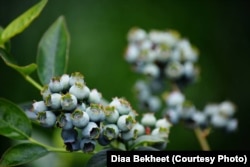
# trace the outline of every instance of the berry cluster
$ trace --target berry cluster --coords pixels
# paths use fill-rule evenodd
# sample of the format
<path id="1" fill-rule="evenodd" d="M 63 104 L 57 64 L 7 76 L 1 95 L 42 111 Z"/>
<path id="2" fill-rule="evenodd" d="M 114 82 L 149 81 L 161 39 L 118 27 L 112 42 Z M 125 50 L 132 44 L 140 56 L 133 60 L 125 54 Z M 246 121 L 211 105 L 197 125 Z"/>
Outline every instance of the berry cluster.
<path id="1" fill-rule="evenodd" d="M 233 103 L 228 101 L 225 101 L 219 104 L 209 104 L 205 107 L 203 111 L 201 111 L 197 110 L 195 106 L 185 100 L 185 96 L 181 93 L 178 91 L 173 91 L 165 97 L 166 104 L 167 106 L 164 113 L 169 120 L 174 124 L 178 123 L 181 119 L 182 120 L 190 127 L 199 127 L 202 129 L 212 126 L 216 128 L 219 128 L 224 129 L 229 132 L 236 131 L 238 122 L 237 121 L 233 116 L 236 111 L 235 107 Z"/>
<path id="2" fill-rule="evenodd" d="M 114 97 L 110 103 L 103 99 L 101 93 L 94 89 L 90 90 L 86 83 L 82 74 L 78 72 L 70 74 L 72 75 L 65 74 L 59 77 L 53 77 L 50 81 L 48 85 L 44 86 L 41 94 L 44 100 L 34 102 L 31 112 L 27 113 L 29 117 L 38 122 L 42 127 L 58 127 L 62 129 L 61 136 L 68 151 L 76 151 L 81 150 L 84 152 L 91 152 L 95 150 L 96 143 L 105 146 L 116 140 L 123 142 L 133 142 L 138 137 L 142 135 L 151 135 L 151 132 L 146 133 L 145 127 L 151 126 L 156 123 L 156 119 L 148 125 L 150 118 L 143 118 L 142 123 L 136 122 L 137 113 L 132 108 L 129 102 L 126 99 Z M 159 137 L 164 137 L 164 139 L 168 137 L 169 129 L 170 125 L 166 126 L 163 120 L 156 126 L 158 130 L 151 131 L 153 136 L 159 133 Z M 162 135 L 163 132 L 167 132 L 165 136 Z"/>
<path id="3" fill-rule="evenodd" d="M 135 84 L 135 89 L 138 100 L 139 100 L 140 108 L 149 113 L 154 113 L 158 111 L 162 111 L 162 115 L 168 119 L 173 124 L 175 124 L 182 120 L 190 127 L 199 127 L 203 129 L 212 126 L 218 128 L 223 128 L 230 132 L 236 130 L 238 123 L 236 119 L 232 118 L 235 111 L 235 106 L 229 101 L 222 102 L 221 104 L 210 104 L 205 107 L 204 112 L 197 110 L 195 106 L 186 100 L 184 95 L 181 92 L 186 85 L 196 80 L 199 74 L 198 69 L 195 65 L 198 59 L 198 51 L 191 45 L 187 39 L 180 38 L 180 35 L 174 31 L 161 31 L 153 30 L 148 33 L 142 29 L 134 28 L 128 32 L 128 44 L 125 56 L 126 61 L 131 64 L 135 72 L 145 75 L 145 79 L 138 80 Z M 166 90 L 170 84 L 170 90 Z"/>
<path id="4" fill-rule="evenodd" d="M 182 84 L 181 87 L 195 80 L 198 73 L 198 69 L 194 65 L 198 58 L 198 54 L 197 50 L 193 47 L 187 39 L 182 39 L 177 32 L 173 31 L 160 31 L 154 30 L 147 33 L 142 29 L 137 28 L 133 28 L 128 34 L 128 39 L 129 43 L 125 54 L 125 58 L 129 63 L 133 65 L 135 71 L 137 72 L 151 77 L 152 80 L 162 81 L 166 78 L 178 84 Z"/>

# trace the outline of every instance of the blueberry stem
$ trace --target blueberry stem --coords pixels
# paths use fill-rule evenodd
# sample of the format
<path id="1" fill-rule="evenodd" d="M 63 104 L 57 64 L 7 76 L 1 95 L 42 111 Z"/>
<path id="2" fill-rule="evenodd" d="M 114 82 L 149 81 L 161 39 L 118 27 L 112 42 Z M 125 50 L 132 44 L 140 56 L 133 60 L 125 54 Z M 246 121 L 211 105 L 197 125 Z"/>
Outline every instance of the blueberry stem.
<path id="1" fill-rule="evenodd" d="M 39 90 L 41 91 L 42 90 L 42 86 L 38 83 L 32 78 L 28 75 L 25 75 L 24 78 L 35 87 Z"/>
<path id="2" fill-rule="evenodd" d="M 42 143 L 32 138 L 28 138 L 28 139 L 31 143 L 39 145 L 46 148 L 49 152 L 58 152 L 63 153 L 67 153 L 69 152 L 64 149 L 60 148 L 56 148 Z"/>
<path id="3" fill-rule="evenodd" d="M 200 128 L 195 128 L 194 130 L 196 137 L 198 140 L 201 147 L 203 151 L 209 151 L 211 150 L 209 144 L 205 135 L 204 136 Z M 182 92 L 181 91 L 177 85 L 173 83 L 172 85 L 172 89 L 178 91 Z"/>
<path id="4" fill-rule="evenodd" d="M 200 128 L 195 128 L 194 131 L 197 138 L 203 151 L 210 151 L 210 147 L 207 140 L 205 134 L 204 136 Z"/>

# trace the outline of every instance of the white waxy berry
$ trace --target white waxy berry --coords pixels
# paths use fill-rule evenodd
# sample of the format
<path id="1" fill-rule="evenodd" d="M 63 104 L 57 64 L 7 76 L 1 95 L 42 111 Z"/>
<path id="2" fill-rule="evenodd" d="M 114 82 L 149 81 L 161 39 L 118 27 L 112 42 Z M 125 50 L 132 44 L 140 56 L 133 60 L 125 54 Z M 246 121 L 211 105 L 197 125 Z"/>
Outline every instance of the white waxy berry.
<path id="1" fill-rule="evenodd" d="M 171 92 L 168 96 L 166 100 L 168 106 L 172 107 L 176 107 L 177 106 L 182 105 L 185 100 L 185 98 L 183 94 L 178 91 L 173 91 L 175 92 Z"/>
<path id="2" fill-rule="evenodd" d="M 159 67 L 154 64 L 146 64 L 148 65 L 144 66 L 143 70 L 143 74 L 148 76 L 151 77 L 156 78 L 160 75 L 160 71 Z"/>
<path id="3" fill-rule="evenodd" d="M 33 111 L 36 113 L 40 112 L 45 111 L 47 110 L 47 106 L 45 105 L 44 101 L 37 101 L 39 102 L 35 102 L 31 105 L 33 106 Z"/>
<path id="4" fill-rule="evenodd" d="M 79 128 L 83 128 L 88 124 L 90 119 L 89 120 L 89 116 L 86 112 L 79 110 L 75 110 L 71 115 L 71 119 L 74 126 Z"/>
<path id="5" fill-rule="evenodd" d="M 184 40 L 180 40 L 177 45 L 177 49 L 180 50 L 181 54 L 182 52 L 182 59 L 185 61 L 195 62 L 197 59 L 197 53 L 192 47 L 190 43 L 187 39 L 182 39 Z"/>
<path id="6" fill-rule="evenodd" d="M 130 104 L 127 100 L 120 98 L 114 98 L 109 105 L 110 106 L 114 106 L 116 108 L 120 115 L 125 115 L 127 114 L 132 110 Z"/>
<path id="7" fill-rule="evenodd" d="M 37 119 L 41 126 L 46 127 L 53 127 L 55 125 L 56 121 L 56 117 L 54 113 L 50 111 L 42 111 L 44 112 L 39 112 L 38 115 Z"/>
<path id="8" fill-rule="evenodd" d="M 195 75 L 195 69 L 193 63 L 189 62 L 186 62 L 183 67 L 184 69 L 184 75 L 189 78 L 193 78 Z"/>
<path id="9" fill-rule="evenodd" d="M 74 110 L 77 106 L 77 98 L 73 95 L 69 93 L 66 94 L 61 97 L 61 101 L 60 101 L 62 109 L 68 111 Z"/>
<path id="10" fill-rule="evenodd" d="M 125 58 L 127 62 L 131 63 L 136 62 L 137 58 L 138 59 L 140 52 L 138 46 L 137 46 L 134 44 L 130 44 L 127 49 L 126 51 Z"/>
<path id="11" fill-rule="evenodd" d="M 155 126 L 156 122 L 156 118 L 154 114 L 152 113 L 147 113 L 145 114 L 144 114 L 141 120 L 141 123 L 142 125 L 151 127 Z"/>
<path id="12" fill-rule="evenodd" d="M 162 128 L 160 127 L 168 129 L 173 125 L 165 118 L 162 118 L 162 119 L 157 120 L 155 124 L 156 129 L 157 128 Z"/>
<path id="13" fill-rule="evenodd" d="M 148 110 L 154 112 L 155 112 L 159 110 L 161 106 L 161 102 L 159 98 L 156 96 L 150 96 L 147 100 L 146 102 Z"/>
<path id="14" fill-rule="evenodd" d="M 219 106 L 219 110 L 220 114 L 225 115 L 223 116 L 229 117 L 233 116 L 233 115 L 235 112 L 235 108 L 234 104 L 228 101 L 226 101 L 222 102 Z"/>
<path id="15" fill-rule="evenodd" d="M 181 116 L 181 112 L 179 112 L 179 110 L 172 109 L 168 109 L 166 112 L 166 116 L 169 121 L 173 124 L 177 124 L 179 121 Z"/>
<path id="16" fill-rule="evenodd" d="M 136 123 L 132 129 L 137 131 L 137 135 L 138 137 L 145 134 L 145 129 L 143 125 L 139 123 Z"/>
<path id="17" fill-rule="evenodd" d="M 75 84 L 71 86 L 70 90 L 69 88 L 69 93 L 70 93 L 75 96 L 78 100 L 82 100 L 88 98 L 89 96 L 90 90 L 84 83 L 76 82 L 75 83 Z"/>
<path id="18" fill-rule="evenodd" d="M 139 42 L 143 40 L 147 37 L 147 33 L 142 29 L 138 28 L 134 28 L 130 30 L 128 34 L 128 40 L 131 42 Z"/>
<path id="19" fill-rule="evenodd" d="M 183 75 L 184 71 L 183 65 L 176 61 L 172 61 L 174 62 L 170 62 L 165 69 L 165 73 L 168 78 L 173 79 L 177 79 L 181 77 Z"/>
<path id="20" fill-rule="evenodd" d="M 62 90 L 65 90 L 69 89 L 70 85 L 69 83 L 70 77 L 68 74 L 63 74 L 60 79 L 60 84 L 62 88 Z"/>
<path id="21" fill-rule="evenodd" d="M 69 79 L 69 83 L 71 86 L 75 84 L 76 82 L 84 84 L 84 76 L 79 72 L 76 72 L 72 73 Z"/>
<path id="22" fill-rule="evenodd" d="M 161 128 L 156 128 L 152 130 L 151 135 L 156 136 L 160 136 L 162 138 L 167 139 L 169 135 L 169 129 L 167 128 L 159 127 Z"/>
<path id="23" fill-rule="evenodd" d="M 89 94 L 89 98 L 88 99 L 89 103 L 100 103 L 102 98 L 102 94 L 95 89 L 92 89 Z"/>
<path id="24" fill-rule="evenodd" d="M 238 126 L 238 120 L 236 119 L 230 119 L 229 121 L 228 119 L 226 126 L 226 130 L 229 132 L 233 132 L 233 131 L 237 130 Z"/>
<path id="25" fill-rule="evenodd" d="M 122 132 L 121 134 L 121 138 L 125 141 L 130 141 L 128 140 L 136 139 L 138 136 L 138 130 L 133 127 L 132 129 L 126 132 Z"/>
<path id="26" fill-rule="evenodd" d="M 90 121 L 95 122 L 100 122 L 104 120 L 105 119 L 105 115 L 103 111 L 102 106 L 98 104 L 91 104 L 90 107 L 89 106 L 86 110 L 86 113 L 89 115 Z"/>
<path id="27" fill-rule="evenodd" d="M 47 100 L 45 99 L 49 98 L 47 97 L 53 93 L 51 92 L 48 85 L 46 85 L 42 88 L 41 93 L 41 94 L 43 98 L 43 100 Z"/>
<path id="28" fill-rule="evenodd" d="M 71 118 L 71 114 L 69 113 L 64 113 L 60 114 L 57 118 L 57 126 L 63 129 L 67 130 L 72 129 L 74 128 Z"/>
<path id="29" fill-rule="evenodd" d="M 225 127 L 227 123 L 227 119 L 224 117 L 218 114 L 214 115 L 211 117 L 211 123 L 214 127 L 221 128 Z"/>
<path id="30" fill-rule="evenodd" d="M 204 113 L 208 116 L 210 116 L 215 115 L 219 113 L 219 105 L 215 104 L 209 104 L 205 106 Z"/>
<path id="31" fill-rule="evenodd" d="M 207 121 L 207 117 L 206 116 L 203 112 L 197 112 L 199 111 L 195 112 L 192 116 L 192 119 L 195 123 L 197 125 L 206 125 Z"/>
<path id="32" fill-rule="evenodd" d="M 50 80 L 49 84 L 49 88 L 52 93 L 58 93 L 62 91 L 62 87 L 60 83 L 60 77 L 54 77 Z"/>
<path id="33" fill-rule="evenodd" d="M 106 106 L 104 110 L 105 116 L 105 121 L 109 123 L 117 123 L 117 121 L 119 117 L 119 113 L 115 108 L 114 106 L 107 106 L 107 108 Z"/>
<path id="34" fill-rule="evenodd" d="M 131 129 L 132 129 L 136 122 L 135 121 L 133 117 L 129 115 L 123 115 L 119 117 L 117 123 L 117 125 L 120 131 L 121 130 L 122 132 L 129 131 Z"/>
<path id="35" fill-rule="evenodd" d="M 54 94 L 49 95 L 46 100 L 45 104 L 47 105 L 45 106 L 51 107 L 53 109 L 59 109 L 61 106 L 61 96 L 62 98 L 61 94 L 57 93 L 52 93 Z"/>
<path id="36" fill-rule="evenodd" d="M 114 139 L 118 138 L 119 132 L 119 130 L 116 124 L 108 124 L 107 126 L 106 124 L 103 128 L 103 134 L 104 138 L 105 138 L 110 141 Z"/>

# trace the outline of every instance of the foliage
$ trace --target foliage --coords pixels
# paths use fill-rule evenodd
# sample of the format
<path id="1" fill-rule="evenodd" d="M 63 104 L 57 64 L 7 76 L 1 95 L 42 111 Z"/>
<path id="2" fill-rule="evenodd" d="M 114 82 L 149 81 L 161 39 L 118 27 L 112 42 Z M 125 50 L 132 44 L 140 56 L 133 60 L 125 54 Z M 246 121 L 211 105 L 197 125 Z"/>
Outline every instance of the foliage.
<path id="1" fill-rule="evenodd" d="M 40 158 L 52 152 L 75 153 L 95 153 L 88 162 L 87 166 L 105 166 L 106 162 L 106 152 L 110 150 L 134 151 L 139 150 L 147 150 L 154 151 L 165 150 L 168 140 L 169 132 L 173 122 L 170 122 L 167 118 L 157 119 L 151 111 L 149 115 L 143 115 L 140 123 L 136 118 L 137 114 L 132 108 L 127 100 L 115 98 L 110 103 L 103 98 L 98 102 L 90 103 L 96 99 L 96 93 L 93 88 L 94 100 L 90 98 L 88 93 L 87 99 L 78 99 L 76 91 L 70 89 L 75 86 L 79 88 L 87 88 L 86 83 L 75 83 L 66 89 L 58 91 L 54 91 L 54 84 L 66 73 L 68 64 L 70 37 L 64 17 L 60 16 L 48 29 L 42 37 L 38 45 L 37 56 L 37 62 L 29 64 L 25 66 L 19 66 L 11 57 L 10 46 L 10 39 L 22 32 L 38 17 L 47 3 L 47 0 L 42 0 L 29 9 L 14 20 L 5 28 L 0 28 L 0 55 L 5 64 L 16 71 L 35 87 L 40 90 L 43 94 L 45 90 L 50 92 L 41 102 L 54 112 L 50 113 L 50 118 L 45 111 L 35 111 L 36 102 L 29 108 L 21 108 L 16 104 L 6 99 L 0 98 L 0 135 L 19 141 L 17 144 L 9 148 L 2 156 L 0 162 L 0 166 L 15 166 L 27 163 Z M 88 139 L 86 144 L 81 141 L 81 144 L 75 136 L 74 141 L 67 142 L 72 139 L 68 135 L 69 132 L 62 128 L 60 124 L 67 120 L 66 115 L 60 114 L 69 112 L 65 112 L 63 107 L 53 107 L 53 93 L 57 94 L 61 98 L 60 92 L 65 99 L 74 94 L 77 98 L 77 105 L 84 106 L 84 110 L 90 109 L 102 111 L 106 117 L 101 120 L 96 121 L 96 126 L 99 128 L 97 132 L 98 134 L 94 141 Z M 32 123 L 40 123 L 43 127 L 48 117 L 52 122 L 49 126 L 56 126 L 63 129 L 61 134 L 66 148 L 59 148 L 48 145 L 36 140 L 31 136 L 32 130 Z M 206 143 L 202 146 L 204 150 L 208 150 L 206 139 L 201 137 L 202 132 L 196 129 L 197 135 L 201 143 Z M 74 117 L 79 118 L 79 108 L 73 107 L 70 111 L 70 120 Z M 30 76 L 36 70 L 42 86 Z M 153 75 L 151 66 L 141 73 Z M 112 119 L 117 119 L 113 122 L 117 122 L 119 130 L 117 135 L 116 130 L 112 123 Z M 134 62 L 133 55 L 129 58 L 129 62 L 136 66 L 140 63 Z M 81 131 L 83 127 L 73 129 L 73 136 Z M 91 148 L 97 140 L 99 144 L 97 150 Z M 119 110 L 119 118 L 114 118 L 115 110 Z M 126 107 L 129 107 L 129 113 L 124 114 Z M 104 120 L 111 115 L 114 116 L 108 120 Z M 150 101 L 143 101 L 143 105 Z M 150 110 L 150 108 L 143 108 L 143 110 Z M 75 72 L 69 77 L 74 77 Z M 154 104 L 148 103 L 147 107 Z M 77 127 L 77 123 L 73 123 L 75 127 Z M 127 125 L 128 129 L 122 129 Z M 167 50 L 166 46 L 161 46 Z M 94 118 L 90 118 L 93 123 Z M 104 141 L 99 141 L 104 137 Z"/>

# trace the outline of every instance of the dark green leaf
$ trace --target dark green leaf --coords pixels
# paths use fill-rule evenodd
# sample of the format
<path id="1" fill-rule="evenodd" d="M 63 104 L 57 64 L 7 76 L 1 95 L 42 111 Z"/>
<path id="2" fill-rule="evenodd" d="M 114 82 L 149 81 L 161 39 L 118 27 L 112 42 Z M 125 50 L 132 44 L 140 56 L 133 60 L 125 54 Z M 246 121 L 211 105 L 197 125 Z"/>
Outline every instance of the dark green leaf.
<path id="1" fill-rule="evenodd" d="M 4 43 L 10 39 L 11 38 L 20 33 L 26 28 L 27 28 L 34 19 L 38 17 L 42 10 L 45 6 L 47 2 L 47 0 L 42 0 L 42 1 L 38 3 L 29 9 L 21 15 L 14 20 L 4 29 L 2 34 L 1 37 L 1 42 Z"/>
<path id="2" fill-rule="evenodd" d="M 66 72 L 68 59 L 69 42 L 70 40 L 69 34 L 67 29 L 64 17 L 63 18 L 62 16 L 57 19 L 45 33 L 40 41 L 38 48 L 37 62 L 38 66 L 38 75 L 40 79 L 43 84 L 48 84 L 49 80 L 54 76 L 59 76 Z"/>
<path id="3" fill-rule="evenodd" d="M 10 58 L 10 57 L 7 52 L 8 51 L 3 50 L 5 49 L 0 48 L 0 56 L 4 61 L 6 65 L 14 69 L 20 73 L 25 76 L 25 75 L 29 75 L 30 74 L 34 71 L 36 70 L 37 66 L 37 65 L 33 63 L 25 66 L 19 66 L 14 63 L 13 62 Z"/>
<path id="4" fill-rule="evenodd" d="M 0 47 L 3 48 L 5 47 L 3 42 L 1 38 L 0 39 Z M 0 27 L 0 38 L 2 35 L 3 29 L 4 28 Z"/>
<path id="5" fill-rule="evenodd" d="M 104 150 L 103 150 L 93 155 L 89 160 L 87 164 L 87 167 L 103 167 L 107 165 L 107 151 L 116 151 L 112 149 L 106 149 Z"/>
<path id="6" fill-rule="evenodd" d="M 0 98 L 0 135 L 1 135 L 14 139 L 21 139 L 19 140 L 27 139 L 31 134 L 32 127 L 30 121 L 22 110 L 17 106 L 13 103 L 5 99 Z"/>
<path id="7" fill-rule="evenodd" d="M 143 135 L 143 136 L 138 137 L 133 143 L 130 148 L 130 150 L 132 150 L 137 147 L 137 146 L 142 145 L 145 143 L 145 144 L 150 145 L 158 143 L 166 142 L 166 141 L 158 136 L 147 135 Z"/>
<path id="8" fill-rule="evenodd" d="M 141 146 L 143 147 L 138 147 L 138 148 L 134 150 L 136 151 L 160 151 L 160 150 L 153 147 L 145 146 L 146 147 Z"/>
<path id="9" fill-rule="evenodd" d="M 38 145 L 31 143 L 24 143 L 12 147 L 7 150 L 3 155 L 1 158 L 0 165 L 1 167 L 14 166 L 15 166 L 27 163 L 42 157 L 49 153 L 49 151 L 45 148 L 39 145 Z"/>

